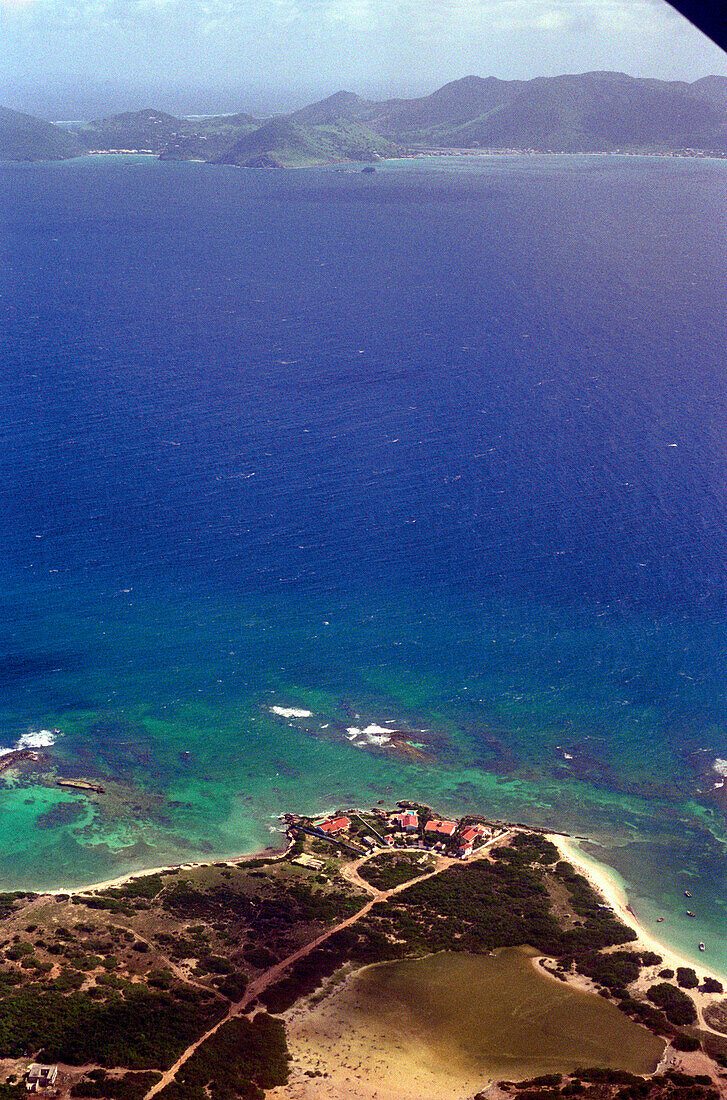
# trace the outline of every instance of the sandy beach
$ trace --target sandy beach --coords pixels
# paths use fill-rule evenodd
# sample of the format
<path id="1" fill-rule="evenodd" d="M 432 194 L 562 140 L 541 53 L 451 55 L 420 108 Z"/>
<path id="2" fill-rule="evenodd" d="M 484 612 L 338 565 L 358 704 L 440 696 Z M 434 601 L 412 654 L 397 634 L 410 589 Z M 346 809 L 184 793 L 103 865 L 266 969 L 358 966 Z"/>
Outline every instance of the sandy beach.
<path id="1" fill-rule="evenodd" d="M 662 966 L 674 969 L 681 966 L 694 968 L 700 976 L 708 976 L 720 981 L 727 987 L 727 976 L 699 960 L 690 960 L 657 938 L 643 927 L 631 909 L 626 892 L 614 873 L 584 852 L 575 840 L 554 833 L 547 837 L 559 850 L 564 858 L 580 871 L 624 923 L 637 932 L 638 940 L 629 946 L 636 949 L 649 950 L 661 955 L 664 960 Z M 690 990 L 698 1005 L 707 1004 L 714 1000 L 714 996 L 704 995 L 695 990 Z"/>
<path id="2" fill-rule="evenodd" d="M 50 896 L 68 894 L 85 895 L 116 887 L 121 887 L 130 882 L 154 875 L 187 870 L 190 871 L 219 864 L 237 866 L 255 859 L 263 858 L 273 860 L 283 859 L 287 854 L 292 842 L 288 842 L 284 849 L 267 849 L 250 852 L 239 855 L 201 861 L 191 861 L 154 867 L 126 873 L 112 879 L 105 880 L 78 887 L 62 887 L 51 890 L 43 890 L 38 893 Z"/>

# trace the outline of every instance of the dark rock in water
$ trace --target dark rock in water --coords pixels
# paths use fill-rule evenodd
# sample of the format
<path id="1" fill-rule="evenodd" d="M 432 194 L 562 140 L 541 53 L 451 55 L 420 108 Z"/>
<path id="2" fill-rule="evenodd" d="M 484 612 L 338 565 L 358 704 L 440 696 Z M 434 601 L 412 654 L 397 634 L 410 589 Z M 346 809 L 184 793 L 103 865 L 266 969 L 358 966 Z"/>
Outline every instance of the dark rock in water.
<path id="1" fill-rule="evenodd" d="M 376 168 L 371 165 L 365 165 L 361 170 L 363 174 L 371 174 L 375 172 Z"/>

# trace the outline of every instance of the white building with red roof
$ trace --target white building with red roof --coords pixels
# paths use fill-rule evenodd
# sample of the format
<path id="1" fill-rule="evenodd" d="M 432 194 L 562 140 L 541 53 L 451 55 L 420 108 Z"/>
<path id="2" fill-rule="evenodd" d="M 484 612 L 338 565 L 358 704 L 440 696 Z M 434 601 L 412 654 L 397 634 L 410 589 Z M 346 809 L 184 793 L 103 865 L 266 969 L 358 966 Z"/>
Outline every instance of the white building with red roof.
<path id="1" fill-rule="evenodd" d="M 410 833 L 418 832 L 419 824 L 418 814 L 413 811 L 407 811 L 403 813 L 392 815 L 390 820 L 393 824 L 397 825 L 404 831 Z"/>

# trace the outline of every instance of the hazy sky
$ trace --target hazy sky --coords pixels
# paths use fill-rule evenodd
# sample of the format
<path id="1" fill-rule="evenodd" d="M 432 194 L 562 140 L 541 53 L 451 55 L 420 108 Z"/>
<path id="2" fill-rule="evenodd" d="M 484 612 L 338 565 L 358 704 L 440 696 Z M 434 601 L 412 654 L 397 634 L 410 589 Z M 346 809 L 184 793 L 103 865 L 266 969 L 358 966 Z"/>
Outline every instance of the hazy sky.
<path id="1" fill-rule="evenodd" d="M 374 96 L 420 94 L 468 73 L 509 78 L 603 69 L 621 70 L 637 76 L 692 80 L 711 72 L 727 74 L 727 56 L 661 0 L 0 0 L 0 104 L 57 117 L 152 105 L 189 112 L 240 108 L 267 112 L 299 105 L 343 88 Z"/>

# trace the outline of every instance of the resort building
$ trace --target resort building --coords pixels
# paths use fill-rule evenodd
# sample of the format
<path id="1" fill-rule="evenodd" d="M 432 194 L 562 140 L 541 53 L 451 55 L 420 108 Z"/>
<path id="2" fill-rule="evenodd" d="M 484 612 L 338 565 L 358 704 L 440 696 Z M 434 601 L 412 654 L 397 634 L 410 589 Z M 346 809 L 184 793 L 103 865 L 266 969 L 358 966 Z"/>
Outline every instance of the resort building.
<path id="1" fill-rule="evenodd" d="M 352 821 L 347 817 L 341 817 L 327 820 L 317 826 L 319 831 L 329 836 L 335 835 L 343 831 L 349 827 Z"/>
<path id="2" fill-rule="evenodd" d="M 414 833 L 418 832 L 419 826 L 419 822 L 418 813 L 411 811 L 392 815 L 390 819 L 392 823 L 399 826 L 399 828 L 408 833 Z"/>
<path id="3" fill-rule="evenodd" d="M 475 841 L 485 836 L 488 831 L 483 825 L 471 825 L 465 827 L 460 835 L 460 846 L 458 850 L 458 855 L 462 858 L 467 858 L 472 852 Z"/>
<path id="4" fill-rule="evenodd" d="M 436 819 L 431 819 L 426 824 L 424 830 L 428 837 L 437 836 L 442 836 L 450 839 L 456 831 L 457 827 L 456 822 Z"/>

